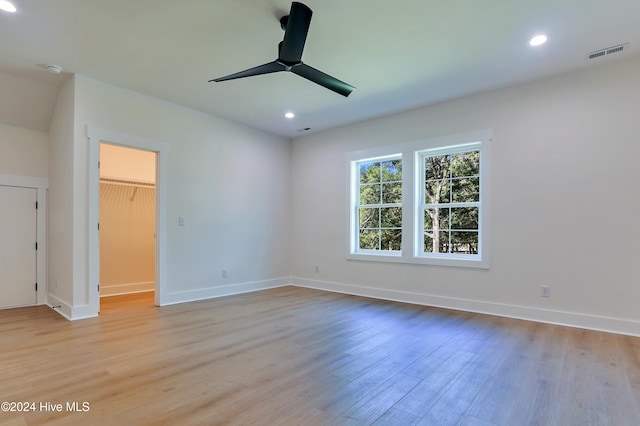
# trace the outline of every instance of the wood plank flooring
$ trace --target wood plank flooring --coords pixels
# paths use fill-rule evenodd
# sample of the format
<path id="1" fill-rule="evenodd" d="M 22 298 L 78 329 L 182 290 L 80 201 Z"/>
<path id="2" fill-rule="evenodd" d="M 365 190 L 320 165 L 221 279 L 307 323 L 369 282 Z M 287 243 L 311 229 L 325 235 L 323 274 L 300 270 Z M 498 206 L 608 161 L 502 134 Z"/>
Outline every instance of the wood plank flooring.
<path id="1" fill-rule="evenodd" d="M 0 425 L 157 425 L 475 425 L 640 425 L 640 338 L 630 337 L 489 316 L 390 302 L 291 287 L 277 289 L 211 300 L 158 308 L 150 295 L 105 298 L 99 318 L 69 322 L 45 306 L 0 311 L 0 401 L 35 403 L 35 410 L 26 412 L 0 412 Z M 62 412 L 43 410 L 62 403 Z M 80 411 L 69 411 L 67 405 L 76 402 Z"/>

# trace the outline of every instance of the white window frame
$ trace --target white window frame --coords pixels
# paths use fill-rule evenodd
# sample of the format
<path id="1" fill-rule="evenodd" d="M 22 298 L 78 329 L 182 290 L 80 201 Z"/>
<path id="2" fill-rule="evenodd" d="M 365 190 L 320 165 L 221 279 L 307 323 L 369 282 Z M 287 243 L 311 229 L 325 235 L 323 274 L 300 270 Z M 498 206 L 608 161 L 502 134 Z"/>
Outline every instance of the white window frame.
<path id="1" fill-rule="evenodd" d="M 425 209 L 435 205 L 426 203 L 425 184 L 425 160 L 430 157 L 456 154 L 475 151 L 479 151 L 480 156 L 480 160 L 479 164 L 480 168 L 479 176 L 480 180 L 479 190 L 479 201 L 475 202 L 461 203 L 445 203 L 442 207 L 477 207 L 479 211 L 478 236 L 478 254 L 437 253 L 424 251 L 424 232 L 416 232 L 415 256 L 434 259 L 447 259 L 479 261 L 482 257 L 482 211 L 483 192 L 482 189 L 482 172 L 481 170 L 483 162 L 482 147 L 482 142 L 474 142 L 468 144 L 431 149 L 416 152 L 416 170 L 418 170 L 417 176 L 419 180 L 417 186 L 416 215 L 415 213 L 416 225 L 416 230 L 424 230 L 424 225 Z"/>
<path id="2" fill-rule="evenodd" d="M 351 222 L 350 229 L 352 230 L 350 239 L 351 249 L 350 251 L 357 254 L 380 256 L 402 256 L 402 250 L 381 250 L 361 249 L 359 241 L 359 231 L 360 225 L 359 218 L 360 204 L 359 200 L 360 194 L 360 166 L 363 164 L 390 161 L 399 159 L 402 160 L 402 168 L 404 172 L 404 160 L 400 152 L 395 154 L 387 155 L 353 161 L 351 163 L 351 200 L 350 198 Z M 378 207 L 393 206 L 404 208 L 403 203 L 397 204 L 385 203 L 375 205 L 371 205 L 372 208 Z M 404 199 L 404 184 L 403 186 L 403 201 Z M 403 228 L 403 238 L 404 236 L 404 226 Z"/>
<path id="3" fill-rule="evenodd" d="M 490 182 L 492 130 L 486 129 L 477 131 L 413 142 L 400 145 L 393 145 L 349 153 L 346 158 L 348 182 L 348 237 L 346 258 L 350 260 L 376 261 L 488 269 L 490 264 L 489 242 L 490 230 Z M 423 249 L 424 219 L 423 207 L 424 191 L 423 159 L 425 154 L 442 153 L 467 148 L 480 150 L 480 166 L 479 237 L 478 255 L 439 253 L 425 253 Z M 356 208 L 359 195 L 359 164 L 398 156 L 402 158 L 402 247 L 401 251 L 358 250 L 358 234 L 359 221 Z"/>

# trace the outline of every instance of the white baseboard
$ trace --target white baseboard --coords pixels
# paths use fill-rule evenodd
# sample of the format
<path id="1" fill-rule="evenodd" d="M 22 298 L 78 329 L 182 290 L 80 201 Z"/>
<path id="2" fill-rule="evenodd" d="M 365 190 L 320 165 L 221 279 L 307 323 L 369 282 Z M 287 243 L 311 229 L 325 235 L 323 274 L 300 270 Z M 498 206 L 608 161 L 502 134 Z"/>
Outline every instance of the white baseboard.
<path id="1" fill-rule="evenodd" d="M 57 297 L 51 294 L 47 294 L 47 305 L 59 314 L 69 320 L 71 320 L 72 312 L 72 307 L 68 303 Z"/>
<path id="2" fill-rule="evenodd" d="M 128 283 L 121 284 L 107 285 L 100 285 L 100 297 L 104 297 L 135 293 L 146 292 L 155 290 L 155 282 L 150 282 Z"/>
<path id="3" fill-rule="evenodd" d="M 341 293 L 394 301 L 437 307 L 499 316 L 586 329 L 640 337 L 640 322 L 630 320 L 571 312 L 552 310 L 516 305 L 505 304 L 464 299 L 370 287 L 348 284 L 291 277 L 291 284 L 296 286 Z"/>
<path id="4" fill-rule="evenodd" d="M 284 277 L 269 280 L 232 284 L 217 287 L 168 293 L 162 297 L 161 304 L 163 306 L 215 298 L 291 285 L 301 287 L 373 298 L 492 315 L 559 325 L 640 337 L 640 321 L 580 313 L 482 301 L 378 288 L 357 285 L 292 277 Z M 96 317 L 91 312 L 88 305 L 72 306 L 56 296 L 49 294 L 47 304 L 66 319 L 73 320 Z"/>
<path id="5" fill-rule="evenodd" d="M 250 292 L 263 290 L 290 285 L 290 279 L 287 277 L 260 281 L 233 284 L 196 290 L 192 290 L 168 293 L 161 299 L 161 306 L 209 299 Z"/>
<path id="6" fill-rule="evenodd" d="M 96 317 L 97 315 L 91 313 L 89 305 L 72 306 L 65 301 L 51 294 L 47 294 L 47 305 L 53 309 L 62 316 L 67 319 L 72 321 L 76 320 Z"/>

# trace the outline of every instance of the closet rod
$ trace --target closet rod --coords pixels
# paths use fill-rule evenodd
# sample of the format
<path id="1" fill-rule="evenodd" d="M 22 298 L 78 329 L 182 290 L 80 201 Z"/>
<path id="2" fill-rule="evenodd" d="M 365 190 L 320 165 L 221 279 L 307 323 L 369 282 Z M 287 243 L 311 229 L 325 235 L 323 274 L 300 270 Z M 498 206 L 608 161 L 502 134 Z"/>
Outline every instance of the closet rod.
<path id="1" fill-rule="evenodd" d="M 100 177 L 100 183 L 112 184 L 126 186 L 142 187 L 149 188 L 155 188 L 155 183 L 149 182 L 132 180 L 112 178 Z"/>

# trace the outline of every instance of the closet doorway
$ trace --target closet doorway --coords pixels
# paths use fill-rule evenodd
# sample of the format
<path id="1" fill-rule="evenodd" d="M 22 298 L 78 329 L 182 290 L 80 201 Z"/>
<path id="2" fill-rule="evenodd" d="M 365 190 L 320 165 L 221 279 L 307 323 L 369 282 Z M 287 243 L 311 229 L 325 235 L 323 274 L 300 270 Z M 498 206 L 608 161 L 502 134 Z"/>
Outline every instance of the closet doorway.
<path id="1" fill-rule="evenodd" d="M 156 283 L 156 175 L 157 153 L 149 151 L 114 145 L 102 142 L 100 146 L 100 172 L 99 207 L 100 239 L 99 243 L 100 263 L 100 299 L 109 298 L 109 302 L 134 298 L 138 301 L 142 300 L 153 306 Z"/>

